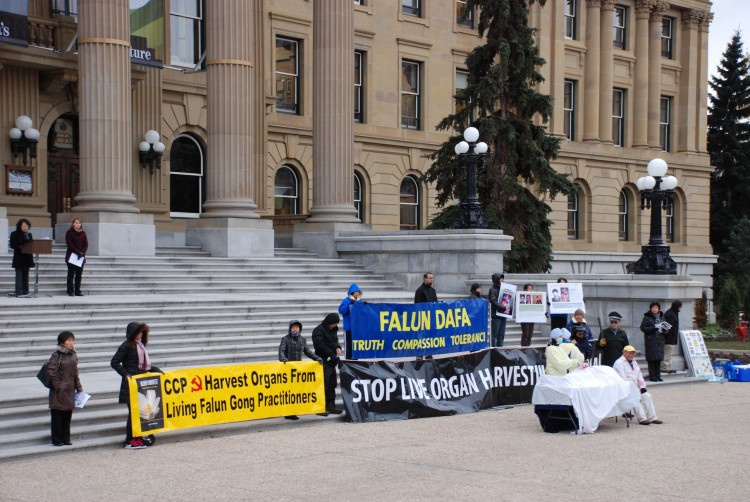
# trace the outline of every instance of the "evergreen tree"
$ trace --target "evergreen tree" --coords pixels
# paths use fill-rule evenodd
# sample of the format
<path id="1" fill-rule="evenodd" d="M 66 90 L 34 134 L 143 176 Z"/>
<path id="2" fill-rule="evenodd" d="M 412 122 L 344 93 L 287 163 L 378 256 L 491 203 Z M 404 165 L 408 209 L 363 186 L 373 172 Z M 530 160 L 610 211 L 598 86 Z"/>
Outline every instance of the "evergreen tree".
<path id="1" fill-rule="evenodd" d="M 574 194 L 576 188 L 566 175 L 556 172 L 549 163 L 559 152 L 559 139 L 548 135 L 546 124 L 552 111 L 552 97 L 537 92 L 536 87 L 544 80 L 539 70 L 545 63 L 534 42 L 534 31 L 528 24 L 530 6 L 537 2 L 543 6 L 546 0 L 468 0 L 466 11 L 479 7 L 478 31 L 485 43 L 475 48 L 467 57 L 468 81 L 466 88 L 458 92 L 455 99 L 461 110 L 444 118 L 436 127 L 440 130 L 453 130 L 461 133 L 469 122 L 480 131 L 480 139 L 489 145 L 485 167 L 477 176 L 477 190 L 486 216 L 492 228 L 502 229 L 514 238 L 511 251 L 504 256 L 505 270 L 513 272 L 544 272 L 549 270 L 551 257 L 550 208 L 544 200 L 560 194 Z M 451 201 L 466 194 L 466 171 L 459 163 L 453 147 L 463 138 L 455 135 L 430 157 L 435 161 L 423 178 L 435 184 L 437 191 L 437 205 L 443 209 L 431 223 L 431 228 L 451 228 L 461 209 Z"/>
<path id="2" fill-rule="evenodd" d="M 743 215 L 730 231 L 728 238 L 723 241 L 723 249 L 718 259 L 715 269 L 715 287 L 721 289 L 724 281 L 730 277 L 739 285 L 742 285 L 744 291 L 744 285 L 750 285 L 750 253 L 748 253 L 748 243 L 747 241 L 750 236 L 750 217 Z"/>
<path id="3" fill-rule="evenodd" d="M 740 33 L 735 32 L 723 55 L 717 74 L 713 76 L 710 83 L 713 93 L 710 97 L 708 124 L 708 150 L 715 170 L 711 187 L 711 198 L 710 241 L 716 254 L 723 257 L 728 249 L 731 231 L 736 227 L 741 218 L 750 216 L 750 129 L 750 76 L 750 65 L 744 51 Z M 724 278 L 737 270 L 737 264 L 722 259 L 716 275 L 718 287 Z"/>
<path id="4" fill-rule="evenodd" d="M 701 298 L 695 301 L 694 306 L 694 317 L 693 321 L 695 325 L 698 329 L 702 329 L 708 324 L 707 305 L 707 296 L 705 291 L 703 291 Z"/>
<path id="5" fill-rule="evenodd" d="M 717 320 L 720 327 L 724 329 L 733 331 L 739 322 L 739 316 L 742 304 L 741 295 L 733 279 L 727 278 L 724 282 L 717 298 L 718 308 Z"/>

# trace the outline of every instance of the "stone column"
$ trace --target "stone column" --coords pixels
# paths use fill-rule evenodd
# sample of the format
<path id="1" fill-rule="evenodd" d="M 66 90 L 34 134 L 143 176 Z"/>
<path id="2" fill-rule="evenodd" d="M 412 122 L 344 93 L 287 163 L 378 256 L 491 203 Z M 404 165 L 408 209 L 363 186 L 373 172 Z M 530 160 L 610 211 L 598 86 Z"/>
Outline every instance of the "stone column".
<path id="1" fill-rule="evenodd" d="M 650 147 L 658 149 L 659 147 L 661 82 L 661 39 L 662 17 L 668 6 L 662 2 L 654 2 L 649 21 L 649 48 L 648 63 L 649 67 L 648 98 L 648 143 Z"/>
<path id="2" fill-rule="evenodd" d="M 200 219 L 189 222 L 186 237 L 186 243 L 199 245 L 217 256 L 273 256 L 273 233 L 271 220 L 260 220 L 253 197 L 253 171 L 263 167 L 253 165 L 258 149 L 262 149 L 253 133 L 255 107 L 264 101 L 256 96 L 255 53 L 255 15 L 254 2 L 223 0 L 206 1 L 207 93 L 207 199 Z"/>
<path id="3" fill-rule="evenodd" d="M 603 0 L 600 15 L 601 22 L 600 35 L 601 45 L 600 53 L 600 93 L 599 116 L 599 136 L 602 143 L 612 144 L 613 84 L 614 59 L 613 56 L 613 22 L 614 0 Z"/>
<path id="4" fill-rule="evenodd" d="M 698 82 L 698 92 L 697 103 L 707 103 L 708 81 L 708 44 L 709 26 L 713 18 L 713 13 L 706 11 L 702 11 L 699 16 L 700 20 L 699 35 L 699 64 L 697 65 L 699 69 Z M 707 107 L 703 106 L 698 106 L 698 123 L 695 132 L 697 138 L 696 143 L 696 147 L 699 152 L 703 153 L 707 153 L 707 136 L 705 132 L 707 129 Z"/>
<path id="5" fill-rule="evenodd" d="M 353 162 L 354 140 L 353 132 L 354 94 L 353 68 L 354 48 L 354 11 L 353 2 L 343 1 L 313 1 L 313 202 L 310 212 L 311 216 L 306 223 L 295 225 L 294 247 L 308 247 L 322 256 L 336 256 L 334 237 L 339 231 L 356 231 L 362 228 L 353 203 Z"/>
<path id="6" fill-rule="evenodd" d="M 681 120 L 687 127 L 678 127 L 677 142 L 677 151 L 683 151 L 696 152 L 696 138 L 695 129 L 698 125 L 697 115 L 699 90 L 697 80 L 701 74 L 699 61 L 699 37 L 698 28 L 701 23 L 696 10 L 688 9 L 681 12 L 681 46 L 680 59 L 685 68 L 689 70 L 684 72 L 680 79 L 680 92 L 678 100 L 678 107 Z M 693 67 L 692 62 L 696 63 Z"/>
<path id="7" fill-rule="evenodd" d="M 358 222 L 353 202 L 353 146 L 354 82 L 353 78 L 354 42 L 353 2 L 339 2 L 313 1 L 313 203 L 308 222 Z"/>
<path id="8" fill-rule="evenodd" d="M 586 0 L 587 15 L 586 32 L 586 61 L 585 59 L 583 113 L 584 124 L 583 141 L 599 141 L 599 136 L 600 76 L 600 46 L 601 42 L 600 17 L 601 0 Z"/>
<path id="9" fill-rule="evenodd" d="M 651 9 L 650 0 L 639 0 L 635 7 L 636 23 L 634 41 L 635 62 L 634 77 L 635 83 L 632 96 L 633 102 L 632 147 L 647 147 L 648 143 L 649 71 L 648 65 L 649 45 L 649 26 L 648 21 Z"/>
<path id="10" fill-rule="evenodd" d="M 132 191 L 132 174 L 133 158 L 137 150 L 137 143 L 132 139 L 131 123 L 130 13 L 128 0 L 80 0 L 79 5 L 79 83 L 78 92 L 80 103 L 79 124 L 80 142 L 81 191 L 77 196 L 74 211 L 83 219 L 89 241 L 89 253 L 95 255 L 153 255 L 155 244 L 153 216 L 139 214 Z"/>

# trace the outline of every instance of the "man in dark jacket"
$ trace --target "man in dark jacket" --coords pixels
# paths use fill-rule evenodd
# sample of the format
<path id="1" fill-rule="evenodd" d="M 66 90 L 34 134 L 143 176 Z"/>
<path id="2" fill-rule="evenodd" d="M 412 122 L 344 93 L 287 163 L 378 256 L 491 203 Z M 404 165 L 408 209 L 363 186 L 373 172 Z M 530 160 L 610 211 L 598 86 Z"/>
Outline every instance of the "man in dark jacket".
<path id="1" fill-rule="evenodd" d="M 337 414 L 341 414 L 343 410 L 335 408 L 335 390 L 337 386 L 337 380 L 336 367 L 342 363 L 339 357 L 341 351 L 341 347 L 339 343 L 337 333 L 338 329 L 339 317 L 338 313 L 330 313 L 324 318 L 323 322 L 314 329 L 312 333 L 312 337 L 315 353 L 319 357 L 323 360 L 324 380 L 326 404 L 326 412 L 319 415 L 326 416 L 330 413 Z"/>
<path id="2" fill-rule="evenodd" d="M 288 334 L 283 337 L 280 343 L 278 351 L 279 361 L 285 363 L 289 361 L 301 361 L 303 353 L 312 360 L 322 363 L 322 359 L 314 354 L 307 346 L 305 338 L 301 335 L 302 325 L 300 321 L 296 320 L 292 320 L 289 324 Z M 297 420 L 300 418 L 296 415 L 291 415 L 284 418 L 291 420 Z"/>
<path id="3" fill-rule="evenodd" d="M 432 272 L 427 272 L 423 274 L 423 284 L 415 291 L 414 304 L 419 303 L 438 302 L 436 291 L 432 286 L 434 276 Z"/>
<path id="4" fill-rule="evenodd" d="M 672 366 L 671 359 L 674 349 L 678 342 L 679 330 L 679 316 L 682 306 L 682 302 L 678 300 L 672 302 L 671 307 L 664 314 L 664 320 L 672 326 L 670 328 L 665 335 L 664 358 L 661 367 L 661 371 L 668 374 L 676 373 Z"/>
<path id="5" fill-rule="evenodd" d="M 613 311 L 608 314 L 609 322 L 609 327 L 601 331 L 599 336 L 597 345 L 602 354 L 602 364 L 613 367 L 615 362 L 620 358 L 625 347 L 630 345 L 626 332 L 620 328 L 621 315 L 617 312 Z"/>
<path id="6" fill-rule="evenodd" d="M 491 308 L 491 342 L 493 347 L 503 347 L 507 318 L 500 315 L 505 312 L 506 308 L 502 303 L 500 296 L 500 291 L 501 285 L 504 280 L 504 274 L 500 273 L 494 273 L 491 277 L 492 281 L 492 285 L 488 293 L 488 298 Z"/>

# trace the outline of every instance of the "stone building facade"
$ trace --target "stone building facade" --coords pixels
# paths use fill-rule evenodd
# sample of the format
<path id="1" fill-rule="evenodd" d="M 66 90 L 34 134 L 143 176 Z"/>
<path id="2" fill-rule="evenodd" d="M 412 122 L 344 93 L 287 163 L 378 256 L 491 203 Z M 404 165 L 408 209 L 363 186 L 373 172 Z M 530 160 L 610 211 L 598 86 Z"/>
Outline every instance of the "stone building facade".
<path id="1" fill-rule="evenodd" d="M 447 138 L 434 125 L 453 110 L 452 96 L 465 80 L 465 57 L 479 42 L 475 13 L 465 14 L 465 0 L 226 1 L 28 0 L 24 44 L 0 43 L 0 121 L 10 130 L 19 114 L 29 116 L 40 133 L 35 157 L 28 162 L 33 178 L 33 190 L 8 190 L 10 173 L 24 175 L 7 139 L 0 143 L 2 189 L 0 207 L 6 209 L 9 228 L 22 216 L 32 220 L 35 236 L 52 236 L 55 226 L 67 227 L 72 215 L 82 216 L 97 253 L 153 254 L 154 245 L 198 244 L 224 256 L 272 252 L 273 245 L 303 245 L 305 232 L 355 230 L 391 231 L 425 229 L 434 213 L 435 190 L 418 179 L 431 165 L 426 156 Z M 577 198 L 551 200 L 556 273 L 621 273 L 648 239 L 648 214 L 640 210 L 635 180 L 645 174 L 648 161 L 661 156 L 679 181 L 674 210 L 665 221 L 669 243 L 682 272 L 708 277 L 713 259 L 708 241 L 710 167 L 706 144 L 707 42 L 711 3 L 707 0 L 547 0 L 545 6 L 533 5 L 531 19 L 545 64 L 542 90 L 555 98 L 550 132 L 564 139 L 555 167 L 573 178 L 582 190 Z M 159 166 L 139 162 L 139 147 L 147 130 L 157 130 L 166 149 Z M 142 34 L 148 45 L 136 44 Z"/>

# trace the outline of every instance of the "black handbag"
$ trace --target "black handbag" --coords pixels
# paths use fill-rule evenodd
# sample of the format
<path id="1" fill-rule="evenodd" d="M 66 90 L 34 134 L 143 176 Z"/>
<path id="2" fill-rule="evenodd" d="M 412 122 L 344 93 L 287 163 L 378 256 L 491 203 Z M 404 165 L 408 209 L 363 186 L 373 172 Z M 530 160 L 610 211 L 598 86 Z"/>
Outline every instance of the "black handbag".
<path id="1" fill-rule="evenodd" d="M 46 388 L 51 388 L 51 376 L 48 369 L 48 364 L 46 361 L 41 367 L 39 371 L 36 376 L 40 381 Z"/>

